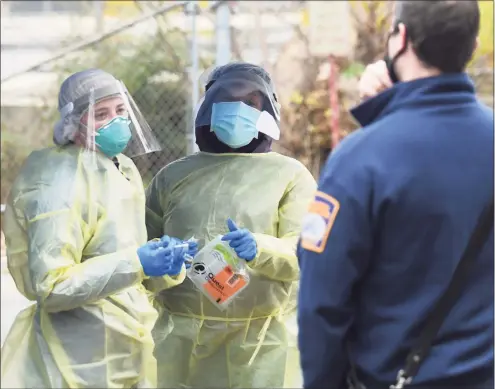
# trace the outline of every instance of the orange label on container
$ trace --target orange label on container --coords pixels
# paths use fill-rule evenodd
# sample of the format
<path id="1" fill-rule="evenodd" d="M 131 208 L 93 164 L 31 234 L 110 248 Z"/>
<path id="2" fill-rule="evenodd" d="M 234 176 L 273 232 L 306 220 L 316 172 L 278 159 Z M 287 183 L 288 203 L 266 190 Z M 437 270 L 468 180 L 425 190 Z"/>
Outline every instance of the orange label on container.
<path id="1" fill-rule="evenodd" d="M 230 266 L 225 266 L 223 270 L 216 274 L 210 273 L 206 274 L 207 280 L 203 285 L 203 288 L 208 294 L 217 304 L 221 304 L 239 292 L 247 283 L 243 275 L 234 272 Z"/>

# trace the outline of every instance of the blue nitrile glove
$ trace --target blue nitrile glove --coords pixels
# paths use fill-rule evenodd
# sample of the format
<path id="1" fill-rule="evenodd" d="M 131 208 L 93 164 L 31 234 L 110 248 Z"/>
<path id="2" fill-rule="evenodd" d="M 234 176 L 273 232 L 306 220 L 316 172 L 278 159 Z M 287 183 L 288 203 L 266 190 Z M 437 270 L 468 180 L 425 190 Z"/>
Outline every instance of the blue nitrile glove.
<path id="1" fill-rule="evenodd" d="M 160 240 L 163 242 L 171 242 L 174 246 L 183 243 L 183 241 L 177 238 L 168 236 L 169 235 L 164 235 Z"/>
<path id="2" fill-rule="evenodd" d="M 186 247 L 182 248 L 177 248 L 176 250 L 177 254 L 181 256 L 184 260 L 185 262 L 186 270 L 190 268 L 192 264 L 192 258 L 197 254 L 198 250 L 198 246 L 197 242 L 185 241 L 180 241 L 181 246 L 182 245 L 186 244 L 188 245 L 187 249 Z"/>
<path id="3" fill-rule="evenodd" d="M 154 277 L 158 277 L 166 275 L 174 276 L 179 274 L 184 263 L 184 256 L 185 250 L 174 250 L 175 245 L 172 241 L 170 237 L 165 237 L 158 241 L 151 241 L 140 247 L 137 251 L 143 269 L 146 276 Z"/>
<path id="4" fill-rule="evenodd" d="M 187 256 L 189 256 L 189 260 L 186 260 L 185 264 L 187 269 L 191 268 L 192 262 L 190 259 L 190 258 L 194 258 L 196 254 L 197 254 L 199 250 L 198 247 L 198 243 L 194 241 L 186 241 L 184 242 L 189 244 L 188 245 Z"/>
<path id="5" fill-rule="evenodd" d="M 187 242 L 189 246 L 188 249 L 187 254 L 193 257 L 198 253 L 198 243 L 194 241 L 185 241 L 186 244 Z"/>
<path id="6" fill-rule="evenodd" d="M 239 229 L 233 220 L 229 219 L 227 220 L 227 224 L 230 232 L 223 236 L 222 239 L 224 241 L 229 241 L 229 245 L 234 249 L 238 257 L 247 261 L 251 261 L 256 257 L 257 253 L 257 246 L 256 241 L 253 235 L 249 230 L 245 229 Z"/>
<path id="7" fill-rule="evenodd" d="M 198 243 L 195 241 L 184 241 L 177 238 L 171 237 L 166 235 L 160 239 L 163 241 L 166 239 L 170 239 L 173 245 L 175 246 L 179 245 L 188 244 L 188 248 L 181 248 L 177 247 L 174 251 L 175 255 L 182 256 L 185 261 L 186 257 L 184 256 L 188 255 L 193 258 L 198 252 Z M 186 260 L 185 265 L 188 270 L 191 266 L 191 262 Z"/>

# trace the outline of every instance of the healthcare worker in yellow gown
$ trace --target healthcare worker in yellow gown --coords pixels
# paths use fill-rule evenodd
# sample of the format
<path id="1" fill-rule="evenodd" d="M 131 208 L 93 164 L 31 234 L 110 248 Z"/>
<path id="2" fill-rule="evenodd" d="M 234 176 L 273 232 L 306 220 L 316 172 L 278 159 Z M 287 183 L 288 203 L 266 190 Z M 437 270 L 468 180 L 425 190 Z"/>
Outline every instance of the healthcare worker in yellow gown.
<path id="1" fill-rule="evenodd" d="M 296 246 L 303 216 L 316 189 L 314 178 L 304 166 L 296 160 L 271 151 L 271 141 L 279 139 L 280 109 L 270 77 L 264 69 L 247 63 L 233 63 L 215 69 L 209 77 L 204 98 L 196 117 L 196 137 L 200 152 L 171 163 L 158 173 L 147 189 L 147 223 L 149 239 L 168 234 L 183 239 L 193 236 L 199 239 L 200 248 L 218 235 L 228 234 L 226 238 L 242 260 L 246 261 L 251 277 L 250 285 L 224 311 L 220 311 L 187 279 L 179 286 L 159 293 L 155 300 L 160 316 L 153 332 L 158 368 L 158 386 L 162 388 L 194 387 L 217 388 L 269 388 L 296 387 L 301 385 L 294 321 L 299 274 L 296 252 Z"/>
<path id="2" fill-rule="evenodd" d="M 178 240 L 162 236 L 160 241 L 147 243 L 145 220 L 145 197 L 141 178 L 133 162 L 121 153 L 125 149 L 130 156 L 157 150 L 158 145 L 123 84 L 104 71 L 92 69 L 74 74 L 62 84 L 59 96 L 60 121 L 56 124 L 54 134 L 55 147 L 33 152 L 28 158 L 11 190 L 4 218 L 4 229 L 7 247 L 8 267 L 19 291 L 30 300 L 36 302 L 18 315 L 2 349 L 1 362 L 1 386 L 7 388 L 146 388 L 156 387 L 156 364 L 151 333 L 157 314 L 142 283 L 158 284 L 165 288 L 180 284 L 185 277 L 184 252 L 172 245 Z"/>

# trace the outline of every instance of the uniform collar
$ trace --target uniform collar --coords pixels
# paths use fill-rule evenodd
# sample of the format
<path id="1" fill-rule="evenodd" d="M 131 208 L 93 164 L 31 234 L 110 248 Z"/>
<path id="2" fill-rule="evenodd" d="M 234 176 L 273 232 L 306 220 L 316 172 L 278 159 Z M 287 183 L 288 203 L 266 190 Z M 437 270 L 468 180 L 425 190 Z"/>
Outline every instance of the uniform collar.
<path id="1" fill-rule="evenodd" d="M 458 103 L 461 100 L 471 100 L 475 99 L 475 88 L 473 83 L 466 73 L 455 73 L 453 74 L 443 74 L 438 76 L 418 79 L 408 82 L 400 82 L 396 84 L 391 88 L 366 101 L 352 109 L 351 113 L 363 128 L 364 127 L 389 114 L 398 108 L 406 105 L 423 104 L 427 104 L 431 105 L 438 104 Z"/>

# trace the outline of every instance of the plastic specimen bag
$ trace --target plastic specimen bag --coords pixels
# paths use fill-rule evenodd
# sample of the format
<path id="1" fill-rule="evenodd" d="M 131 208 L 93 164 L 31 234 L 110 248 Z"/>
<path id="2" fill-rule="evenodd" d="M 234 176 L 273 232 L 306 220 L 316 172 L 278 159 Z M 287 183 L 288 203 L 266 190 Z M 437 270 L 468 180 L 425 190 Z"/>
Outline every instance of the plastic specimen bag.
<path id="1" fill-rule="evenodd" d="M 191 280 L 211 302 L 221 310 L 223 310 L 249 285 L 249 276 L 244 261 L 238 258 L 234 250 L 230 247 L 229 243 L 221 240 L 222 236 L 218 236 L 197 253 L 192 262 L 191 267 L 187 270 L 187 275 Z"/>

